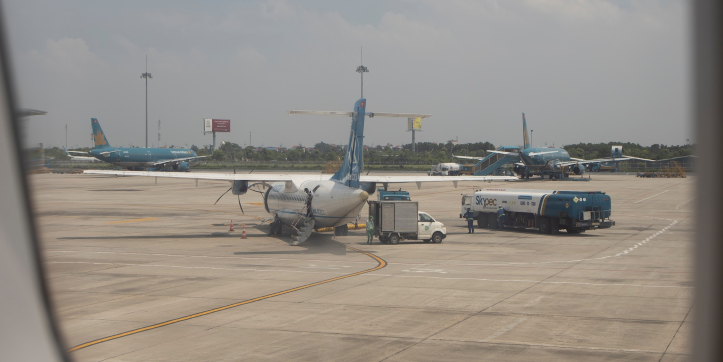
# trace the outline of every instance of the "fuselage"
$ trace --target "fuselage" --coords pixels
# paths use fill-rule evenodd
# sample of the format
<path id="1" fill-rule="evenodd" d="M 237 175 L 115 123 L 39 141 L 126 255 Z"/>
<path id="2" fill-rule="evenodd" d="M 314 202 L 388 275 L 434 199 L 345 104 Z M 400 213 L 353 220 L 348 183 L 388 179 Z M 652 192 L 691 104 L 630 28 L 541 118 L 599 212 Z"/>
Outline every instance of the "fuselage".
<path id="1" fill-rule="evenodd" d="M 197 157 L 196 153 L 189 149 L 167 148 L 131 148 L 110 147 L 93 149 L 89 152 L 93 157 L 112 164 L 120 166 L 133 168 L 138 167 L 152 167 L 158 162 L 166 161 L 191 157 Z"/>
<path id="2" fill-rule="evenodd" d="M 563 149 L 551 148 L 527 148 L 519 151 L 520 159 L 530 171 L 537 172 L 544 170 L 556 170 L 556 163 L 570 161 L 570 157 L 567 151 Z"/>
<path id="3" fill-rule="evenodd" d="M 369 196 L 367 192 L 361 189 L 346 186 L 337 181 L 329 180 L 310 180 L 302 182 L 294 192 L 286 192 L 286 183 L 273 183 L 264 195 L 264 206 L 269 213 L 274 215 L 287 225 L 292 225 L 305 216 L 306 198 L 305 188 L 312 190 L 316 189 L 312 202 L 312 209 L 315 220 L 315 228 L 324 227 L 332 227 L 340 225 L 344 225 L 357 219 L 361 210 Z"/>

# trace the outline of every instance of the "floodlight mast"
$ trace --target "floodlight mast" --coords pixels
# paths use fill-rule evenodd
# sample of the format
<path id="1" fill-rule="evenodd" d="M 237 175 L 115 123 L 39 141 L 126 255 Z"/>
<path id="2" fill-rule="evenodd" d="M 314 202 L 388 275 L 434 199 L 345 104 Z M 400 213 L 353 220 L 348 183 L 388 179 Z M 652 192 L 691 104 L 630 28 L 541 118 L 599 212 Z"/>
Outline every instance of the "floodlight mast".
<path id="1" fill-rule="evenodd" d="M 356 72 L 360 73 L 361 77 L 361 98 L 363 98 L 363 74 L 367 72 L 369 72 L 368 68 L 362 65 L 361 65 L 357 67 Z M 361 63 L 363 63 L 363 49 L 362 47 L 361 58 Z"/>
<path id="2" fill-rule="evenodd" d="M 147 72 L 147 55 L 146 57 L 146 72 L 142 73 L 141 78 L 145 78 L 146 96 L 146 115 L 145 136 L 145 147 L 148 148 L 148 91 L 147 93 L 148 78 L 152 78 L 152 74 Z"/>

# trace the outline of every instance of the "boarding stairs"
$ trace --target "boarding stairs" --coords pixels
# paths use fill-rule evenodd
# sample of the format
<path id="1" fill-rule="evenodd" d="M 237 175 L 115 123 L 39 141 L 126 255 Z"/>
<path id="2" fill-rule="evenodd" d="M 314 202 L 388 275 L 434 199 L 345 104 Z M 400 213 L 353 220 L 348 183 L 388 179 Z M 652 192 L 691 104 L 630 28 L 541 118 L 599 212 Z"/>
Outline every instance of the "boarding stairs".
<path id="1" fill-rule="evenodd" d="M 301 213 L 301 216 L 290 225 L 296 230 L 297 234 L 296 238 L 292 245 L 299 245 L 309 238 L 309 237 L 314 230 L 315 222 L 315 218 L 312 216 L 307 216 L 306 207 L 304 207 Z"/>
<path id="2" fill-rule="evenodd" d="M 519 162 L 519 158 L 503 154 L 495 153 L 491 153 L 475 165 L 473 174 L 476 176 L 485 176 L 490 174 L 501 167 L 506 164 L 512 164 Z M 511 152 L 519 152 L 519 148 L 515 147 L 503 146 L 496 151 Z"/>

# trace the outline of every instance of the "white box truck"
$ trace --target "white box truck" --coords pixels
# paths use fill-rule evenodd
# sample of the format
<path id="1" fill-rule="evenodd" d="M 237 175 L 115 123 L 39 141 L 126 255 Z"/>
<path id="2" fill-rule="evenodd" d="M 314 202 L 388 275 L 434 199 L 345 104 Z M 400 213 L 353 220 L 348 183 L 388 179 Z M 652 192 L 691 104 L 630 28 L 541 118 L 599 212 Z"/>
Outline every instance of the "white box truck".
<path id="1" fill-rule="evenodd" d="M 443 223 L 437 221 L 430 215 L 426 213 L 418 211 L 418 202 L 414 201 L 369 201 L 369 214 L 374 217 L 374 235 L 378 237 L 381 243 L 397 244 L 401 240 L 422 240 L 426 242 L 441 243 L 446 236 L 446 228 Z"/>

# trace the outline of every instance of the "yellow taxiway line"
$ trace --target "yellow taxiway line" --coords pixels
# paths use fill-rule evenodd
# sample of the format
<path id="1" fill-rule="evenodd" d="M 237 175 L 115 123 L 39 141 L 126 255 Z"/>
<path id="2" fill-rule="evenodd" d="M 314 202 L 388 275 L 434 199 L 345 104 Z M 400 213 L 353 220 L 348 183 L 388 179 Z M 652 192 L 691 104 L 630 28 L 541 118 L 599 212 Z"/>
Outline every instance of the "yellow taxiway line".
<path id="1" fill-rule="evenodd" d="M 202 316 L 236 307 L 293 292 L 335 281 L 367 273 L 375 271 L 383 268 L 388 264 L 385 260 L 373 254 L 350 246 L 345 247 L 351 250 L 366 255 L 379 262 L 376 267 L 362 271 L 328 279 L 317 282 L 259 297 L 231 304 L 163 322 L 125 332 L 84 343 L 76 346 L 69 349 L 68 352 L 73 352 L 83 348 L 127 336 L 150 330 Z"/>

